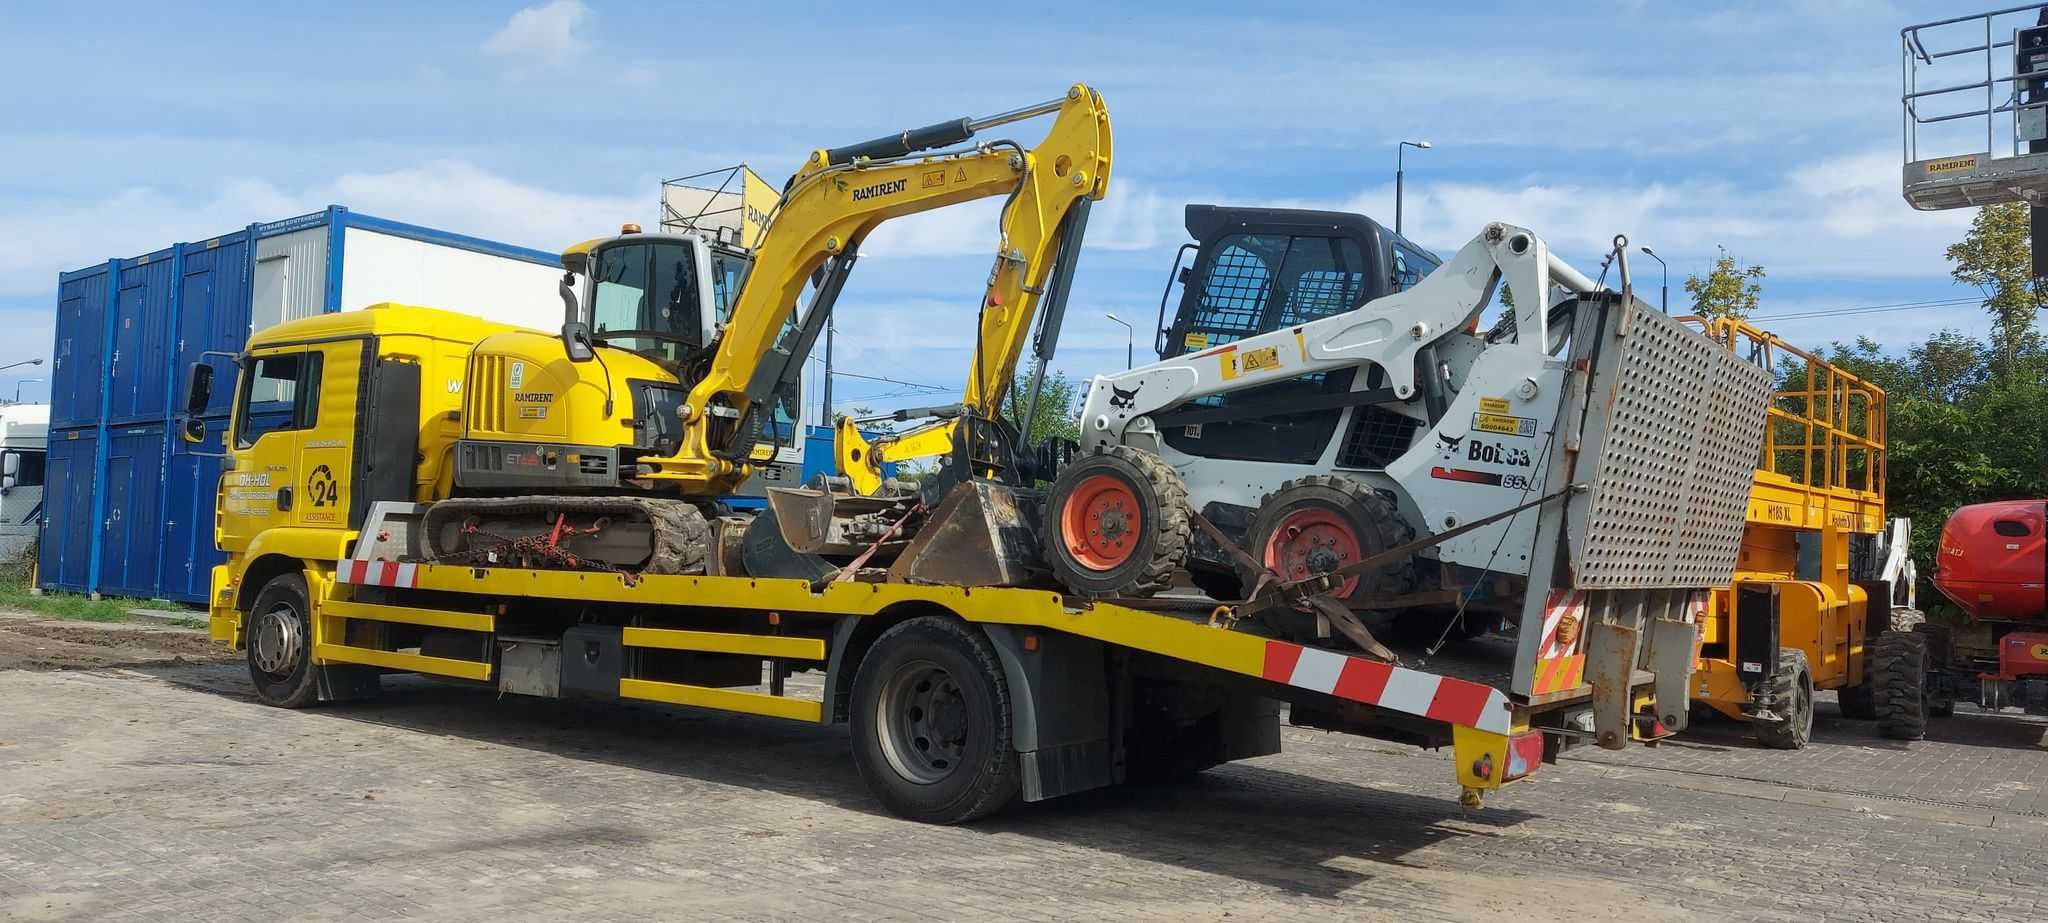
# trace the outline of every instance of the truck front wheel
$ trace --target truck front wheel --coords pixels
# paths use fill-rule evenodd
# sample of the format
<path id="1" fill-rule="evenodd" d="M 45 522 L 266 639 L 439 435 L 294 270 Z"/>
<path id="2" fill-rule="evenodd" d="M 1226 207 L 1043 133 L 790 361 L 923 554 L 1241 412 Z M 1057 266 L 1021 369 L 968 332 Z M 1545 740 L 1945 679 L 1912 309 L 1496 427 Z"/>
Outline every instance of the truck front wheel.
<path id="1" fill-rule="evenodd" d="M 301 708 L 315 700 L 317 684 L 311 661 L 312 645 L 309 596 L 304 578 L 295 572 L 277 576 L 263 586 L 245 618 L 246 655 L 257 698 L 266 704 L 288 708 Z"/>
<path id="2" fill-rule="evenodd" d="M 979 630 L 950 618 L 920 617 L 895 625 L 878 638 L 861 663 L 855 679 L 850 720 L 856 766 L 867 785 L 892 812 L 910 819 L 939 824 L 958 824 L 981 818 L 1005 806 L 1020 791 L 1019 759 L 1012 746 L 1010 693 L 995 649 Z"/>

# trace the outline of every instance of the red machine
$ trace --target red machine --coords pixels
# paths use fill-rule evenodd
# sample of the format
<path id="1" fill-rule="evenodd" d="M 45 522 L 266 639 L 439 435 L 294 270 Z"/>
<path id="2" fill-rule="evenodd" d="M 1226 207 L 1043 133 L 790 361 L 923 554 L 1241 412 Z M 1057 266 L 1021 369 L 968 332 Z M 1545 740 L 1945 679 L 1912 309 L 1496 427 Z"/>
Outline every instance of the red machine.
<path id="1" fill-rule="evenodd" d="M 2048 713 L 2048 500 L 2014 500 L 1960 507 L 1941 530 L 1935 586 L 1969 617 L 1930 626 L 1930 668 L 1935 674 L 1934 685 L 1956 697 L 1973 698 L 1986 707 L 2021 706 L 2034 713 Z M 1970 691 L 1972 680 L 1977 687 L 1971 696 L 1956 695 Z"/>

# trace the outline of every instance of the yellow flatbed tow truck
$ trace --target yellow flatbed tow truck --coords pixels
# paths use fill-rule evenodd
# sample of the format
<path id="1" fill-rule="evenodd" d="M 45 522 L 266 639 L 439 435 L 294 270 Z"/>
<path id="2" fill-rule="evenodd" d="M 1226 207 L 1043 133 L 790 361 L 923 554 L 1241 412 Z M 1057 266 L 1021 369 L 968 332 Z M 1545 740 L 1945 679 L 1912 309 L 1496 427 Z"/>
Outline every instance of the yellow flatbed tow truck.
<path id="1" fill-rule="evenodd" d="M 1278 752 L 1283 705 L 1291 723 L 1454 750 L 1455 779 L 1465 803 L 1530 773 L 1572 739 L 1616 748 L 1682 727 L 1702 607 L 1733 570 L 1751 462 L 1758 449 L 1769 376 L 1620 292 L 1576 296 L 1558 361 L 1569 369 L 1557 431 L 1511 515 L 1537 517 L 1533 543 L 1504 550 L 1532 556 L 1517 631 L 1454 652 L 1401 649 L 1393 659 L 1270 638 L 1249 608 L 1194 598 L 1087 601 L 1048 589 L 894 583 L 852 565 L 823 580 L 747 577 L 724 549 L 713 549 L 701 574 L 643 574 L 603 564 L 563 566 L 565 535 L 522 536 L 481 557 L 448 562 L 427 554 L 423 523 L 453 474 L 474 344 L 506 329 L 457 314 L 391 304 L 292 321 L 258 332 L 244 352 L 217 506 L 216 538 L 229 560 L 212 572 L 211 634 L 246 654 L 259 699 L 285 708 L 378 695 L 382 675 L 407 672 L 462 681 L 505 694 L 642 700 L 851 727 L 855 764 L 877 797 L 897 814 L 949 824 L 981 817 L 1016 799 L 1037 800 L 1135 779 L 1188 774 L 1227 761 Z M 823 671 L 822 701 L 791 695 L 783 680 L 796 671 Z M 193 369 L 191 393 L 210 390 L 210 371 Z M 1490 522 L 1448 523 L 1438 539 Z"/>

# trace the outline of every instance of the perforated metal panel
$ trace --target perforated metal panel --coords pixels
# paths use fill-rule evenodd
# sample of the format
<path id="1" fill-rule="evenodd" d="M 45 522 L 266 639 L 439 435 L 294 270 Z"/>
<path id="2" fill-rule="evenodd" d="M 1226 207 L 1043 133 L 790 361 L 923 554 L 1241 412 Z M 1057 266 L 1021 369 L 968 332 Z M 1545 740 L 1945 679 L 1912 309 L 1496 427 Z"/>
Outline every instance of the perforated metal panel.
<path id="1" fill-rule="evenodd" d="M 1773 384 L 1770 374 L 1668 317 L 1642 309 L 1624 322 L 1618 305 L 1600 331 L 1604 339 L 1593 382 L 1583 458 L 1594 466 L 1591 476 L 1574 479 L 1591 487 L 1577 505 L 1573 563 L 1574 586 L 1583 589 L 1706 587 L 1726 584 L 1736 563 L 1756 461 L 1759 456 Z"/>

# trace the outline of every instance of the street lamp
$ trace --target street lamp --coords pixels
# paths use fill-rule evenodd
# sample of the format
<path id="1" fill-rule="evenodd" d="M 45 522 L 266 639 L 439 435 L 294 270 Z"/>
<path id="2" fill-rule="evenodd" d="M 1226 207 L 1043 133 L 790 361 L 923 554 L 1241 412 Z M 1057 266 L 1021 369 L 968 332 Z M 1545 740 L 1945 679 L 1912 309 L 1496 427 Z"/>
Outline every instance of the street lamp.
<path id="1" fill-rule="evenodd" d="M 1668 304 L 1668 267 L 1663 259 L 1650 248 L 1646 246 L 1640 248 L 1642 253 L 1651 257 L 1659 262 L 1662 270 L 1662 282 L 1660 294 L 1660 310 L 1668 315 L 1669 311 Z"/>
<path id="2" fill-rule="evenodd" d="M 25 360 L 5 365 L 0 365 L 0 371 L 26 365 L 32 365 L 39 366 L 43 364 L 44 360 L 40 358 Z"/>
<path id="3" fill-rule="evenodd" d="M 1402 140 L 1397 145 L 1397 162 L 1396 221 L 1395 231 L 1398 236 L 1402 233 L 1404 169 L 1404 159 L 1405 148 L 1410 146 L 1425 150 L 1429 149 L 1433 146 L 1429 140 L 1414 141 Z"/>
<path id="4" fill-rule="evenodd" d="M 18 380 L 15 394 L 14 403 L 21 403 L 21 385 L 33 382 L 43 382 L 42 378 L 27 378 Z"/>
<path id="5" fill-rule="evenodd" d="M 1126 367 L 1128 371 L 1133 367 L 1133 352 L 1134 332 L 1132 326 L 1112 313 L 1104 313 L 1106 318 L 1126 328 L 1127 334 L 1127 348 Z"/>

